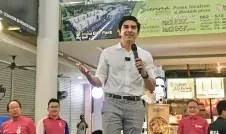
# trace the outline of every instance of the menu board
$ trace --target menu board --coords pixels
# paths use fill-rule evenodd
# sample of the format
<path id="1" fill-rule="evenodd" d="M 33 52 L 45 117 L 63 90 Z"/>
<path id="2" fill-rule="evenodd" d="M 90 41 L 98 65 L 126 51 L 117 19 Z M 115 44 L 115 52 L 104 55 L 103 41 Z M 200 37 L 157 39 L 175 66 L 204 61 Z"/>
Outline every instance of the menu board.
<path id="1" fill-rule="evenodd" d="M 196 97 L 199 98 L 224 98 L 225 94 L 224 93 L 224 83 L 223 78 L 197 78 L 196 81 Z"/>
<path id="2" fill-rule="evenodd" d="M 190 78 L 189 79 L 183 78 L 185 79 L 168 79 L 167 82 L 167 94 L 168 92 L 167 97 L 169 99 L 180 98 L 185 99 L 189 99 L 194 98 L 194 79 Z"/>

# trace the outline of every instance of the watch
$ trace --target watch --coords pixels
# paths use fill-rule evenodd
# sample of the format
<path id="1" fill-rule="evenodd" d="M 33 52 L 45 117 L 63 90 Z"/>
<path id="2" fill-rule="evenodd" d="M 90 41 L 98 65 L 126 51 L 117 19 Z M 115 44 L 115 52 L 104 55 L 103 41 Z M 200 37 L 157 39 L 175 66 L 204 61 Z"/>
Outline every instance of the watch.
<path id="1" fill-rule="evenodd" d="M 142 75 L 140 76 L 144 79 L 147 79 L 149 76 L 147 72 L 148 71 L 144 71 L 146 72 L 146 76 L 142 76 Z"/>

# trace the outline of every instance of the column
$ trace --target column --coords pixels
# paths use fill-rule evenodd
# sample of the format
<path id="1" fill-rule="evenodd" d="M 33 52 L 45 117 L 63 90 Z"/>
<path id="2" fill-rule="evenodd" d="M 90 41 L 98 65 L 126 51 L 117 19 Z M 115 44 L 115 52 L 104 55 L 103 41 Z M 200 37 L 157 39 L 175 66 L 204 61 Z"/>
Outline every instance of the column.
<path id="1" fill-rule="evenodd" d="M 37 57 L 36 88 L 35 115 L 35 122 L 39 121 L 41 119 L 46 116 L 47 116 L 47 110 L 48 102 L 50 98 L 56 98 L 57 96 L 57 84 L 58 62 L 58 38 L 59 11 L 59 1 L 57 0 L 39 0 L 39 28 L 37 44 Z"/>
<path id="2" fill-rule="evenodd" d="M 91 90 L 92 86 L 88 83 L 87 82 L 84 86 L 85 98 L 85 116 L 86 122 L 88 125 L 89 126 L 86 132 L 88 133 L 86 134 L 91 134 L 92 130 L 91 127 L 92 129 L 92 101 Z"/>

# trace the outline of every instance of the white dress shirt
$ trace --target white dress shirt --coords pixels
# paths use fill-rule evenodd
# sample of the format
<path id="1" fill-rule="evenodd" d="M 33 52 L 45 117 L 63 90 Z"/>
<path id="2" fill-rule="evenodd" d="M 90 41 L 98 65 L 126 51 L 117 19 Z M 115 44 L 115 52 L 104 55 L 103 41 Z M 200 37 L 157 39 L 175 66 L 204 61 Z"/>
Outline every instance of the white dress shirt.
<path id="1" fill-rule="evenodd" d="M 121 43 L 119 43 L 115 45 L 104 49 L 100 57 L 97 69 L 95 76 L 101 80 L 103 90 L 105 93 L 109 93 L 117 95 L 128 96 L 140 96 L 144 95 L 144 81 L 141 75 L 136 67 L 135 62 L 134 55 L 132 50 L 129 52 L 122 48 Z M 138 57 L 142 59 L 144 66 L 145 71 L 147 71 L 148 75 L 154 79 L 155 79 L 154 71 L 154 67 L 152 55 L 147 51 L 142 49 L 138 46 L 137 49 Z M 126 61 L 124 57 L 130 57 L 130 61 Z"/>

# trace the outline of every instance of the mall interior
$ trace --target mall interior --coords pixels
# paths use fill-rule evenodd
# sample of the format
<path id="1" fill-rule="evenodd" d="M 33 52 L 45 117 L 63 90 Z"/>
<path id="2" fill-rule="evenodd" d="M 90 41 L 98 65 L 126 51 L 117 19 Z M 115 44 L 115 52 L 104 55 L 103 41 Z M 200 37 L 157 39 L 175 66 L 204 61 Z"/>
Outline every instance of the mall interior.
<path id="1" fill-rule="evenodd" d="M 192 1 L 170 0 L 79 0 L 18 0 L 17 2 L 10 0 L 6 1 L 0 1 L 0 121 L 9 116 L 6 107 L 9 101 L 15 99 L 19 100 L 22 105 L 23 115 L 31 118 L 36 122 L 47 115 L 47 104 L 50 98 L 58 98 L 60 101 L 60 117 L 68 123 L 69 129 L 71 134 L 77 134 L 77 125 L 80 121 L 80 115 L 83 114 L 88 127 L 85 134 L 90 134 L 96 130 L 102 130 L 102 115 L 101 111 L 104 99 L 104 95 L 103 90 L 92 86 L 76 66 L 76 63 L 81 63 L 87 67 L 93 74 L 95 74 L 100 56 L 104 49 L 120 42 L 119 36 L 117 32 L 118 24 L 120 18 L 127 15 L 136 16 L 141 24 L 141 29 L 140 34 L 135 43 L 143 49 L 151 53 L 155 67 L 156 83 L 156 91 L 153 95 L 145 89 L 144 100 L 146 103 L 146 114 L 143 126 L 143 133 L 148 134 L 155 134 L 149 123 L 158 116 L 165 120 L 168 126 L 161 130 L 157 128 L 160 131 L 165 131 L 161 134 L 177 134 L 178 123 L 183 117 L 185 113 L 187 100 L 193 99 L 204 105 L 206 114 L 210 115 L 205 119 L 210 123 L 217 119 L 216 104 L 225 98 L 226 78 L 226 2 L 222 0 L 216 0 L 213 2 L 209 0 Z"/>

